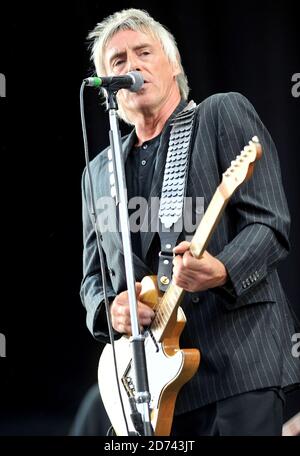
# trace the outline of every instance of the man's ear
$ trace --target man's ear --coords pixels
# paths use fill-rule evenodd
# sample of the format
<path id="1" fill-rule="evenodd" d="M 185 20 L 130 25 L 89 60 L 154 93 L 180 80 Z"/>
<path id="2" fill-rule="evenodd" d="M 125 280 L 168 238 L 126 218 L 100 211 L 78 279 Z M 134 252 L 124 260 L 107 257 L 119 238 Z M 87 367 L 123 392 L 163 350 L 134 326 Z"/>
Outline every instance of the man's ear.
<path id="1" fill-rule="evenodd" d="M 173 76 L 175 76 L 175 77 L 179 75 L 182 71 L 179 63 L 177 59 L 176 58 L 176 62 L 172 62 L 173 72 Z"/>

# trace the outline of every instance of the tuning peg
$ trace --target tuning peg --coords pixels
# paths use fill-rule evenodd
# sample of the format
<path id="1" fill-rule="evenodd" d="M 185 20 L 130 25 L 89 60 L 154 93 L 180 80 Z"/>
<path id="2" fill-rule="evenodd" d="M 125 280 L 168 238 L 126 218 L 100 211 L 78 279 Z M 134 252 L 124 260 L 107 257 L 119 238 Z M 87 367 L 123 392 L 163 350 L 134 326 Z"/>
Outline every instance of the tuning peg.
<path id="1" fill-rule="evenodd" d="M 251 141 L 248 142 L 250 143 L 252 140 L 252 142 L 257 143 L 259 143 L 259 140 L 257 136 L 253 136 Z"/>
<path id="2" fill-rule="evenodd" d="M 242 155 L 243 157 L 247 157 L 249 152 L 251 153 L 252 152 L 251 141 L 248 143 L 251 144 L 244 147 L 244 151 Z"/>

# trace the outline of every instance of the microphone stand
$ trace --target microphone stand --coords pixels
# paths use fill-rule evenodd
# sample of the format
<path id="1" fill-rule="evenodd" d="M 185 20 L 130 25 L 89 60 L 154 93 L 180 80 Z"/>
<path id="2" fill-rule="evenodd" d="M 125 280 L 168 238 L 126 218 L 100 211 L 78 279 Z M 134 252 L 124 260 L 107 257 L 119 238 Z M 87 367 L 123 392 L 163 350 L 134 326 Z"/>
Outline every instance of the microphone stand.
<path id="1" fill-rule="evenodd" d="M 144 343 L 146 338 L 140 333 L 137 314 L 137 302 L 135 288 L 135 280 L 132 257 L 131 239 L 129 225 L 127 191 L 119 125 L 117 114 L 117 108 L 116 91 L 112 91 L 106 88 L 104 91 L 106 96 L 106 106 L 109 113 L 110 129 L 109 134 L 113 163 L 113 168 L 116 192 L 116 203 L 119 207 L 119 211 L 121 226 L 122 241 L 123 245 L 126 276 L 127 287 L 129 299 L 130 312 L 132 331 L 132 336 L 130 340 L 132 347 L 132 354 L 133 370 L 135 375 L 136 387 L 135 400 L 142 416 L 144 436 L 150 436 L 154 434 L 151 426 L 149 406 L 150 398 Z"/>

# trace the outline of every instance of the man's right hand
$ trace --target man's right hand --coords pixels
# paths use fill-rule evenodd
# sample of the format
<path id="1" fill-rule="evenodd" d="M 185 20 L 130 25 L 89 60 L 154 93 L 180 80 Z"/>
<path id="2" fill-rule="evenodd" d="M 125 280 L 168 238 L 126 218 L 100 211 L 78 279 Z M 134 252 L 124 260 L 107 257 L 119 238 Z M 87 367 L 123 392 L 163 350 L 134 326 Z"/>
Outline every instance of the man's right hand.
<path id="1" fill-rule="evenodd" d="M 112 304 L 110 309 L 111 313 L 112 325 L 114 329 L 120 333 L 124 333 L 128 335 L 132 334 L 131 322 L 130 317 L 130 312 L 128 291 L 127 290 L 117 295 Z M 150 307 L 138 300 L 137 303 L 138 320 L 141 327 L 150 325 L 154 317 L 155 313 Z M 136 285 L 136 295 L 138 299 L 142 289 L 141 283 L 137 282 Z"/>

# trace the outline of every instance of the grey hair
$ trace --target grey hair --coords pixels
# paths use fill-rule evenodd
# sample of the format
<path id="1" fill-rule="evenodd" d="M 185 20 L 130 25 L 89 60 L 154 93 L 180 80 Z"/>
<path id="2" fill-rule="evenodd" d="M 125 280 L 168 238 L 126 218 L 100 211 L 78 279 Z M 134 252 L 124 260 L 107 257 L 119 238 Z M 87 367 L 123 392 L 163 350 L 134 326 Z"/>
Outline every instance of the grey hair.
<path id="1" fill-rule="evenodd" d="M 146 11 L 138 9 L 130 8 L 115 13 L 105 18 L 102 22 L 98 23 L 94 29 L 88 35 L 88 40 L 93 40 L 91 44 L 91 59 L 94 63 L 97 75 L 105 75 L 104 56 L 105 48 L 110 39 L 119 31 L 124 30 L 131 30 L 149 33 L 160 41 L 163 49 L 166 55 L 171 63 L 178 63 L 181 72 L 176 76 L 179 89 L 182 99 L 187 100 L 189 91 L 188 81 L 182 65 L 179 51 L 174 36 L 168 31 L 166 27 L 153 19 Z M 131 123 L 119 103 L 119 117 L 129 124 Z"/>

